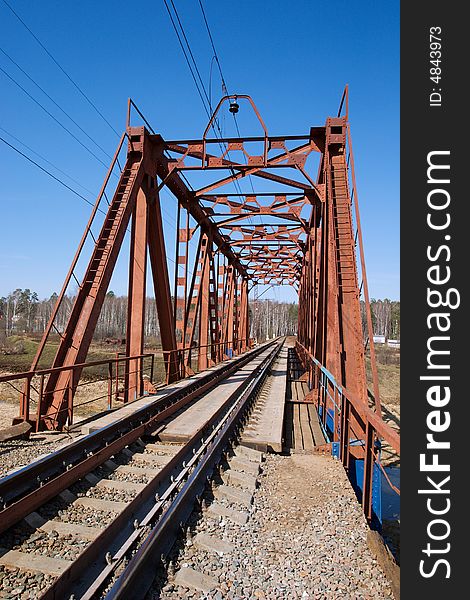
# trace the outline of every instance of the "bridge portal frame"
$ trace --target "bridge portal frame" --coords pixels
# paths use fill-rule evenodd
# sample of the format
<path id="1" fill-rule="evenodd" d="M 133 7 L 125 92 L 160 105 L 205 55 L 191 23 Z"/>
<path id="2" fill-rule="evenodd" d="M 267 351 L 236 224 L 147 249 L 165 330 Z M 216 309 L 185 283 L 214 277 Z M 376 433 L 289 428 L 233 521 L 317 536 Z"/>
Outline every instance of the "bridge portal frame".
<path id="1" fill-rule="evenodd" d="M 143 352 L 146 263 L 149 256 L 160 327 L 167 383 L 194 373 L 195 362 L 200 370 L 249 347 L 249 291 L 257 284 L 287 284 L 299 291 L 299 343 L 366 405 L 368 401 L 362 337 L 360 293 L 364 290 L 374 386 L 375 409 L 381 415 L 354 171 L 354 165 L 347 111 L 348 93 L 346 88 L 337 117 L 329 117 L 324 127 L 312 127 L 307 135 L 270 136 L 250 96 L 224 96 L 215 110 L 201 140 L 167 140 L 155 133 L 133 102 L 129 101 L 127 125 L 30 370 L 36 371 L 72 277 L 79 287 L 65 331 L 59 331 L 60 341 L 50 375 L 39 400 L 35 423 L 37 429 L 60 429 L 66 424 L 85 360 L 127 227 L 131 222 L 131 241 L 124 401 L 131 400 L 145 391 L 140 358 Z M 247 99 L 261 124 L 262 135 L 236 138 L 207 137 L 223 103 Z M 83 279 L 78 280 L 74 271 L 106 191 L 125 141 L 127 145 L 126 163 L 121 170 L 118 185 L 110 202 Z M 165 186 L 178 201 L 174 291 L 172 300 L 161 210 L 160 190 Z M 274 186 L 271 192 L 249 193 L 226 191 L 226 186 L 252 177 Z M 187 178 L 194 174 L 217 175 L 227 169 L 230 174 L 193 189 Z M 199 238 L 192 274 L 189 265 L 188 243 L 197 234 Z M 316 181 L 309 175 L 309 155 L 319 154 L 320 164 Z M 359 286 L 355 250 L 359 243 L 363 283 Z M 24 392 L 19 418 L 30 421 L 26 400 Z M 137 127 L 131 125 L 132 110 L 136 110 L 145 125 Z M 357 229 L 354 233 L 351 209 L 354 202 Z M 190 228 L 190 216 L 197 225 Z"/>

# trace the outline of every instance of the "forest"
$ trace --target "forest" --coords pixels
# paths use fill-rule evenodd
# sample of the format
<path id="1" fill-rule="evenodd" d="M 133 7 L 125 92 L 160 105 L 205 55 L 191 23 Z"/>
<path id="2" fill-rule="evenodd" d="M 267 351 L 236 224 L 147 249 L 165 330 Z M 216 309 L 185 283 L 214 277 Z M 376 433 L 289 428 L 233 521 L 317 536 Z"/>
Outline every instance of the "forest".
<path id="1" fill-rule="evenodd" d="M 25 334 L 43 334 L 57 299 L 57 294 L 52 294 L 50 298 L 39 300 L 37 293 L 28 289 L 16 289 L 7 296 L 0 298 L 0 346 L 9 336 Z M 269 299 L 257 299 L 250 301 L 250 310 L 251 336 L 260 341 L 282 335 L 292 335 L 296 333 L 298 310 L 297 303 L 280 302 Z M 95 334 L 96 340 L 117 339 L 125 338 L 125 332 L 127 304 L 127 296 L 117 296 L 111 290 L 106 296 Z M 400 301 L 382 300 L 372 299 L 371 307 L 374 335 L 383 335 L 389 339 L 400 339 Z M 154 298 L 147 298 L 146 306 L 145 337 L 153 343 L 159 343 L 159 327 Z M 74 298 L 66 296 L 54 324 L 60 332 L 64 330 Z M 363 322 L 365 324 L 365 306 L 362 302 Z"/>

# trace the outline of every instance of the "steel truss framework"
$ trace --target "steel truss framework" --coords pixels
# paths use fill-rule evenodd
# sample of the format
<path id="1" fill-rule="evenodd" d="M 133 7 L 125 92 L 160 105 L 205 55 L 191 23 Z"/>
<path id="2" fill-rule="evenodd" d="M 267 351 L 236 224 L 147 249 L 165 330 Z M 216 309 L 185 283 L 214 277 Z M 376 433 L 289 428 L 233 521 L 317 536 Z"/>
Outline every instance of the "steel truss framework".
<path id="1" fill-rule="evenodd" d="M 374 397 L 380 415 L 380 409 L 363 254 L 348 121 L 346 88 L 337 117 L 328 117 L 324 126 L 313 127 L 304 135 L 270 136 L 250 96 L 224 97 L 217 107 L 201 139 L 167 141 L 148 126 L 131 126 L 130 117 L 134 104 L 129 102 L 128 123 L 32 366 L 35 371 L 50 334 L 56 330 L 55 320 L 74 271 L 123 145 L 127 143 L 126 160 L 102 224 L 78 290 L 65 330 L 60 333 L 60 342 L 48 380 L 41 391 L 36 420 L 36 428 L 61 429 L 67 422 L 80 376 L 127 228 L 131 225 L 126 357 L 125 401 L 144 393 L 141 361 L 144 345 L 144 322 L 147 258 L 152 276 L 168 383 L 206 368 L 249 347 L 249 291 L 257 284 L 290 285 L 299 293 L 298 340 L 304 350 L 325 367 L 339 383 L 367 404 L 367 393 L 360 297 L 364 291 L 374 380 Z M 223 104 L 244 100 L 253 108 L 262 130 L 262 136 L 213 139 L 208 135 Z M 160 193 L 164 185 L 178 201 L 175 270 L 172 299 L 162 219 Z M 263 183 L 263 193 L 228 192 L 227 187 L 251 178 Z M 356 246 L 360 249 L 362 284 L 356 266 Z M 311 175 L 311 158 L 315 157 L 319 165 L 316 178 Z M 23 403 L 20 417 L 26 418 L 26 408 Z M 198 186 L 189 184 L 196 173 Z M 196 241 L 196 251 L 189 249 Z"/>

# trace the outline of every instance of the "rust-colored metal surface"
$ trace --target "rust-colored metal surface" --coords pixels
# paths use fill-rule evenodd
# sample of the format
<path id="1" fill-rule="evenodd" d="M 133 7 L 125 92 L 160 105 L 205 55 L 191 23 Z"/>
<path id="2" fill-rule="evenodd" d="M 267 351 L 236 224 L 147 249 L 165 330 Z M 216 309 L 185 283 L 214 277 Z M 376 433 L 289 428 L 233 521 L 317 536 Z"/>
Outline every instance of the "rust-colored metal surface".
<path id="1" fill-rule="evenodd" d="M 52 371 L 44 382 L 35 428 L 61 429 L 73 416 L 73 398 L 82 373 L 78 365 L 84 363 L 125 234 L 130 229 L 129 299 L 127 325 L 124 402 L 140 396 L 144 389 L 141 359 L 129 358 L 143 355 L 147 256 L 153 277 L 167 383 L 207 368 L 250 347 L 249 292 L 257 285 L 288 285 L 299 293 L 298 341 L 307 354 L 321 364 L 365 407 L 368 403 L 364 340 L 361 317 L 361 290 L 364 294 L 373 376 L 373 394 L 377 416 L 381 418 L 364 257 L 348 118 L 348 92 L 346 87 L 338 115 L 300 135 L 271 136 L 253 100 L 247 95 L 227 96 L 221 99 L 200 139 L 166 140 L 155 132 L 130 100 L 127 126 L 58 301 L 31 369 L 36 371 L 45 343 L 56 330 L 54 320 L 72 276 L 79 286 L 66 327 L 62 332 Z M 127 141 L 126 161 L 113 194 L 81 281 L 74 272 L 111 176 Z M 252 111 L 261 133 L 246 137 L 209 137 L 221 112 L 235 102 L 244 110 Z M 159 193 L 165 187 L 177 200 L 174 259 L 167 256 Z M 31 420 L 26 408 L 31 380 L 27 380 L 20 417 Z M 174 262 L 174 280 L 170 286 L 168 259 Z M 135 110 L 143 126 L 133 126 L 130 121 Z M 240 184 L 251 185 L 251 193 L 243 192 Z M 254 179 L 264 190 L 255 192 Z M 355 260 L 359 244 L 360 269 Z"/>
<path id="2" fill-rule="evenodd" d="M 83 370 L 92 365 L 85 360 L 126 233 L 130 236 L 126 355 L 107 361 L 108 407 L 114 399 L 126 402 L 153 391 L 154 355 L 144 355 L 145 310 L 147 270 L 151 271 L 167 383 L 189 376 L 251 349 L 249 294 L 256 285 L 288 285 L 299 293 L 299 312 L 296 348 L 310 391 L 305 400 L 316 406 L 324 427 L 328 417 L 332 418 L 330 447 L 339 446 L 339 455 L 347 471 L 353 459 L 364 459 L 363 506 L 367 518 L 372 519 L 372 474 L 378 459 L 379 440 L 384 440 L 399 454 L 399 435 L 382 420 L 365 263 L 348 112 L 348 90 L 346 86 L 337 115 L 327 117 L 324 126 L 310 127 L 304 135 L 271 136 L 253 100 L 245 95 L 222 97 L 200 139 L 167 140 L 154 131 L 133 102 L 129 100 L 127 124 L 29 372 L 0 377 L 0 381 L 24 381 L 17 422 L 29 422 L 36 430 L 61 429 L 73 422 L 74 398 Z M 211 137 L 223 109 L 234 106 L 252 111 L 260 133 L 245 137 L 222 137 Z M 171 232 L 164 228 L 160 192 L 165 188 L 177 200 L 176 225 Z M 54 363 L 45 370 L 39 363 L 51 334 L 60 336 Z M 61 331 L 56 323 L 72 283 L 77 286 L 65 329 Z M 369 347 L 373 385 L 368 386 L 364 355 Z M 169 238 L 174 237 L 175 253 L 168 257 Z M 130 121 L 135 111 L 142 126 L 133 126 Z M 29 413 L 35 397 L 37 401 L 35 415 Z M 78 276 L 80 264 L 86 266 Z"/>

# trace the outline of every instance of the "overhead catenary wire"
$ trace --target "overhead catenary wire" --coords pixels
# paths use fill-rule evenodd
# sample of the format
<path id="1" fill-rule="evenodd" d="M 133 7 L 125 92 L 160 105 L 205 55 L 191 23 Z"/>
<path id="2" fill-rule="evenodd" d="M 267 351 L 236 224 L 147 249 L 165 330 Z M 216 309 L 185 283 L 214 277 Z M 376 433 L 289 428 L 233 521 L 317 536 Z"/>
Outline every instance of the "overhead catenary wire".
<path id="1" fill-rule="evenodd" d="M 62 107 L 59 103 L 55 101 L 53 97 L 45 91 L 43 87 L 39 84 L 25 70 L 0 46 L 0 51 L 44 94 L 77 128 L 98 148 L 109 158 L 112 159 L 112 156 L 95 140 L 91 137 L 85 129 L 81 127 L 79 123 L 64 109 Z"/>
<path id="2" fill-rule="evenodd" d="M 176 16 L 179 25 L 193 63 L 206 99 L 208 103 L 210 112 L 212 112 L 211 100 L 209 95 L 205 88 L 201 75 L 192 51 L 189 42 L 187 38 L 181 21 L 177 10 L 173 0 L 170 0 L 172 6 Z M 165 5 L 167 1 L 165 0 Z"/>
<path id="3" fill-rule="evenodd" d="M 84 186 L 78 181 L 57 166 L 49 160 L 40 154 L 6 129 L 0 126 L 0 130 L 6 134 L 24 147 L 43 161 L 53 167 L 57 171 L 72 181 L 80 187 L 92 195 L 95 193 Z"/>
<path id="4" fill-rule="evenodd" d="M 163 0 L 171 22 L 189 69 L 205 111 L 209 119 L 212 117 L 212 109 L 210 97 L 206 90 L 198 68 L 187 36 L 173 0 L 169 0 L 173 9 L 182 34 L 181 36 L 168 4 L 167 0 Z M 206 25 L 221 76 L 224 95 L 228 95 L 227 88 L 216 49 L 203 7 L 200 3 Z M 244 195 L 232 165 L 228 165 L 231 175 L 232 183 L 241 199 Z M 211 125 L 217 139 L 217 130 L 221 139 L 218 144 L 223 153 L 222 141 L 223 135 L 216 117 Z M 239 137 L 241 137 L 236 119 L 234 119 Z M 253 193 L 255 193 L 251 177 L 249 177 L 250 182 Z M 196 73 L 195 73 L 189 57 L 189 55 L 192 59 Z M 183 43 L 182 36 L 187 46 L 187 52 Z M 249 221 L 253 225 L 252 217 L 249 215 Z M 181 173 L 185 181 L 189 183 L 186 177 Z M 228 157 L 230 161 L 230 153 L 228 152 Z"/>
<path id="5" fill-rule="evenodd" d="M 201 11 L 214 55 L 213 58 L 217 64 L 220 76 L 221 77 L 222 89 L 225 96 L 229 96 L 229 94 L 225 79 L 223 73 L 220 59 L 216 49 L 214 41 L 208 21 L 203 5 L 202 0 L 198 0 Z M 236 116 L 233 112 L 232 114 L 239 139 L 241 136 Z M 255 192 L 251 176 L 248 177 L 252 190 L 254 194 Z"/>
<path id="6" fill-rule="evenodd" d="M 214 54 L 214 57 L 218 67 L 221 78 L 222 84 L 222 88 L 225 95 L 228 95 L 227 87 L 225 81 L 217 51 L 215 47 L 214 41 L 211 32 L 206 15 L 203 5 L 201 0 L 199 0 L 199 3 L 205 24 L 209 37 Z"/>
<path id="7" fill-rule="evenodd" d="M 193 79 L 209 120 L 212 114 L 212 109 L 210 95 L 206 90 L 187 36 L 173 0 L 170 1 L 187 47 L 188 52 L 186 50 L 168 4 L 167 0 L 163 0 L 168 13 Z M 211 43 L 221 76 L 224 94 L 228 95 L 227 87 L 223 75 L 220 63 L 210 31 L 204 10 L 201 4 L 205 22 L 208 30 Z M 236 178 L 233 166 L 228 167 L 231 174 L 232 182 L 240 197 L 244 195 L 239 182 Z M 223 137 L 217 117 L 212 126 L 217 139 L 217 129 L 221 140 Z M 199 84 L 190 61 L 188 57 L 188 53 L 191 57 L 195 68 L 199 77 Z M 254 194 L 253 185 L 250 178 L 251 186 Z M 238 129 L 238 124 L 236 124 L 239 136 L 240 138 L 240 133 Z M 223 152 L 220 141 L 219 146 Z M 250 216 L 250 223 L 252 221 Z M 230 160 L 229 152 L 228 156 Z"/>
<path id="8" fill-rule="evenodd" d="M 187 47 L 188 51 L 186 49 L 177 26 L 174 18 L 172 14 L 167 0 L 163 0 L 171 22 L 179 43 L 193 80 L 207 116 L 209 120 L 211 117 L 211 104 L 209 96 L 206 90 L 195 59 L 176 7 L 173 0 L 170 1 Z M 184 174 L 185 173 L 181 173 L 184 180 L 188 185 L 191 190 L 192 186 Z M 222 137 L 220 129 L 216 119 L 215 121 L 221 137 Z M 188 52 L 191 57 L 194 67 L 191 64 L 188 54 Z M 212 125 L 215 135 L 217 136 L 214 125 Z M 232 173 L 232 177 L 234 177 L 233 169 L 231 169 Z"/>
<path id="9" fill-rule="evenodd" d="M 6 0 L 2 0 L 2 1 L 18 20 L 26 29 L 50 58 L 67 78 L 82 96 L 100 117 L 115 134 L 119 137 L 121 136 L 118 132 L 90 98 L 82 89 L 62 66 L 47 48 L 20 16 Z"/>
<path id="10" fill-rule="evenodd" d="M 169 7 L 167 0 L 163 0 L 180 45 L 194 81 L 205 111 L 209 119 L 212 117 L 212 108 L 210 98 L 203 81 L 188 39 L 185 32 L 181 19 L 173 0 L 169 0 L 173 9 L 186 45 L 187 51 L 186 50 L 174 18 Z M 215 118 L 212 128 L 217 138 L 216 126 L 221 139 L 223 136 L 218 122 Z M 192 60 L 194 67 L 192 66 L 188 56 L 188 52 Z"/>
<path id="11" fill-rule="evenodd" d="M 200 88 L 200 84 L 199 84 L 188 56 L 187 52 L 182 41 L 181 36 L 179 32 L 172 14 L 169 7 L 167 0 L 163 0 L 174 30 L 186 61 L 198 93 L 203 104 L 206 114 L 210 120 L 211 115 L 206 105 L 203 94 Z M 173 1 L 172 6 L 174 7 Z M 179 23 L 181 21 L 178 19 Z"/>
<path id="12" fill-rule="evenodd" d="M 0 71 L 9 79 L 19 88 L 38 106 L 52 119 L 75 140 L 89 153 L 98 161 L 107 168 L 109 166 L 103 161 L 87 146 L 68 128 L 60 121 L 42 104 L 31 94 L 2 67 L 0 65 Z"/>
<path id="13" fill-rule="evenodd" d="M 95 205 L 84 196 L 67 184 L 64 181 L 57 177 L 19 149 L 15 146 L 0 136 L 0 141 L 1 141 L 13 150 L 38 168 L 77 196 L 84 200 L 85 202 L 93 207 Z M 104 214 L 103 211 L 99 211 Z"/>
<path id="14" fill-rule="evenodd" d="M 190 72 L 208 119 L 211 119 L 211 106 L 208 94 L 206 90 L 203 82 L 187 37 L 183 26 L 174 2 L 170 0 L 172 7 L 174 11 L 185 42 L 186 42 L 187 50 L 186 49 L 176 23 L 169 6 L 167 0 L 163 0 L 171 22 Z M 219 132 L 220 138 L 222 138 L 222 133 L 216 118 L 211 126 L 217 138 L 216 126 Z M 234 168 L 230 168 L 235 186 L 241 195 L 243 194 L 235 177 Z M 191 57 L 194 64 L 194 68 L 191 62 L 188 53 Z M 189 183 L 186 177 L 182 174 L 186 182 Z M 220 141 L 218 145 L 222 148 Z M 198 79 L 197 74 L 199 74 L 199 82 Z M 197 68 L 197 73 L 194 72 Z"/>

